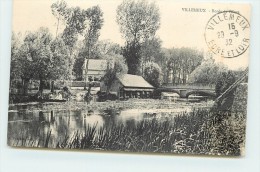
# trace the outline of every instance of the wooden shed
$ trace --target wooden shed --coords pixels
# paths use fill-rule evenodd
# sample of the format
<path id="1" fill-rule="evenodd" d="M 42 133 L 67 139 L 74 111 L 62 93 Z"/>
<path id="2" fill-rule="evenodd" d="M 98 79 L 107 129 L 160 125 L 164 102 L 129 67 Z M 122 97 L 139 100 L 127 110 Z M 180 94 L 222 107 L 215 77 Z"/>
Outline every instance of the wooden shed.
<path id="1" fill-rule="evenodd" d="M 109 91 L 111 94 L 115 94 L 118 98 L 151 98 L 153 92 L 155 88 L 150 84 L 141 76 L 128 74 L 124 74 L 117 78 L 113 83 Z M 103 81 L 101 83 L 101 92 L 106 92 L 107 90 L 107 88 Z"/>

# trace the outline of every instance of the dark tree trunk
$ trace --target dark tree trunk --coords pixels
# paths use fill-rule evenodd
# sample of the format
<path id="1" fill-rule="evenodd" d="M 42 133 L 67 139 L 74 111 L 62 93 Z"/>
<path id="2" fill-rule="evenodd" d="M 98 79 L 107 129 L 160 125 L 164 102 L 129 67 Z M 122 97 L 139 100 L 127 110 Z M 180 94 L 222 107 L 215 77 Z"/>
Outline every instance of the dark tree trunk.
<path id="1" fill-rule="evenodd" d="M 85 100 L 87 103 L 88 104 L 89 104 L 92 98 L 91 93 L 92 84 L 90 82 L 88 88 L 87 92 L 85 96 Z"/>
<path id="2" fill-rule="evenodd" d="M 186 84 L 186 73 L 184 69 L 183 72 L 183 84 Z"/>
<path id="3" fill-rule="evenodd" d="M 28 91 L 29 83 L 30 79 L 28 78 L 23 78 L 23 95 L 28 95 Z"/>
<path id="4" fill-rule="evenodd" d="M 177 71 L 173 70 L 172 75 L 172 85 L 174 86 L 176 82 L 175 72 L 176 74 L 176 72 Z"/>
<path id="5" fill-rule="evenodd" d="M 44 82 L 41 78 L 40 81 L 39 89 L 37 93 L 37 98 L 38 98 L 42 99 L 43 97 L 43 92 Z"/>
<path id="6" fill-rule="evenodd" d="M 178 78 L 178 84 L 182 83 L 181 82 L 181 77 L 180 79 L 181 73 L 181 69 L 179 69 Z"/>
<path id="7" fill-rule="evenodd" d="M 54 81 L 52 79 L 51 84 L 50 86 L 51 88 L 50 87 L 51 93 L 54 93 Z"/>

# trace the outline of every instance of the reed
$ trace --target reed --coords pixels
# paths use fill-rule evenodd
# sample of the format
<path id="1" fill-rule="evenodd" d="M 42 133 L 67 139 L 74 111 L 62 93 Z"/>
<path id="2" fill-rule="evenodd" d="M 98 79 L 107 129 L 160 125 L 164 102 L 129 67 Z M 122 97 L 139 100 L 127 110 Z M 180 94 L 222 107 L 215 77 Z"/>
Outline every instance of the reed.
<path id="1" fill-rule="evenodd" d="M 69 143 L 67 138 L 59 144 L 58 148 L 83 149 L 90 149 L 116 151 L 143 152 L 158 152 L 199 154 L 220 155 L 240 155 L 241 151 L 240 148 L 245 139 L 245 120 L 242 114 L 227 114 L 219 112 L 211 112 L 207 110 L 200 109 L 194 110 L 190 113 L 181 113 L 172 120 L 166 120 L 163 122 L 159 122 L 155 119 L 149 120 L 144 120 L 134 126 L 136 127 L 125 125 L 119 125 L 111 124 L 100 129 L 96 129 L 96 125 L 92 127 L 86 125 L 85 133 L 76 132 Z M 238 119 L 237 116 L 241 116 Z"/>

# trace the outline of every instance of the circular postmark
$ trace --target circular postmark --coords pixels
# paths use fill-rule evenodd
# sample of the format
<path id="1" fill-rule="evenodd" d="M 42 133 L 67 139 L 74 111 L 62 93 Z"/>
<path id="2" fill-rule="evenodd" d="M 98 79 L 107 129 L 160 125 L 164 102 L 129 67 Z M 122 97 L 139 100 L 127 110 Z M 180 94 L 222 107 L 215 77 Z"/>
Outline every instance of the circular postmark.
<path id="1" fill-rule="evenodd" d="M 237 57 L 243 54 L 248 48 L 249 47 L 250 25 L 247 19 L 237 12 L 231 11 L 225 11 L 214 14 L 207 23 L 205 30 L 205 35 L 204 33 L 206 43 L 210 51 L 217 55 L 222 56 L 220 57 L 230 58 Z"/>

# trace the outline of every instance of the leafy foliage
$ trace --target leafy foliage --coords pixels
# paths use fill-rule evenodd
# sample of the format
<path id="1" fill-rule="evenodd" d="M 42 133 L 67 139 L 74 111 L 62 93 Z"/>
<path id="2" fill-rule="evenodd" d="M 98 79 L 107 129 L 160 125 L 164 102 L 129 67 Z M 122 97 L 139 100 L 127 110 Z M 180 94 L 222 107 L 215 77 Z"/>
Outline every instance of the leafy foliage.
<path id="1" fill-rule="evenodd" d="M 23 45 L 21 47 L 19 65 L 20 63 L 20 69 L 22 73 L 23 77 L 27 77 L 37 79 L 41 79 L 49 77 L 49 64 L 51 64 L 52 56 L 51 47 L 50 49 L 52 38 L 52 36 L 47 28 L 41 28 L 36 32 L 27 34 L 25 37 Z"/>
<path id="2" fill-rule="evenodd" d="M 18 64 L 20 49 L 22 44 L 21 35 L 22 34 L 15 34 L 13 31 L 12 35 L 11 46 L 11 62 L 10 77 L 11 81 L 14 79 L 19 79 L 21 74 L 19 68 L 20 68 L 19 66 L 19 62 Z"/>
<path id="3" fill-rule="evenodd" d="M 25 37 L 19 49 L 13 54 L 11 62 L 12 64 L 12 70 L 15 71 L 16 78 L 20 78 L 29 82 L 30 79 L 40 80 L 40 89 L 44 81 L 45 80 L 65 79 L 69 79 L 71 75 L 71 63 L 70 59 L 69 52 L 65 44 L 61 38 L 57 38 L 53 40 L 52 36 L 47 28 L 40 28 L 39 30 L 33 33 L 28 33 Z M 28 87 L 27 83 L 23 87 Z"/>
<path id="4" fill-rule="evenodd" d="M 78 58 L 76 58 L 74 63 L 73 66 L 73 72 L 76 79 L 77 80 L 79 81 L 83 79 L 83 72 L 82 68 L 85 61 L 85 58 L 83 57 L 86 57 L 81 55 L 83 54 L 79 54 Z"/>
<path id="5" fill-rule="evenodd" d="M 142 43 L 141 48 L 141 53 L 142 59 L 144 63 L 150 61 L 160 61 L 160 57 L 162 56 L 161 47 L 161 45 L 162 41 L 158 38 L 154 37 L 150 39 L 147 39 Z"/>
<path id="6" fill-rule="evenodd" d="M 137 75 L 141 73 L 140 69 L 141 57 L 140 51 L 141 47 L 139 44 L 129 43 L 127 43 L 125 47 L 123 49 L 123 56 L 125 57 L 128 67 L 128 73 L 131 74 Z"/>
<path id="7" fill-rule="evenodd" d="M 222 72 L 218 77 L 216 81 L 215 92 L 216 92 L 216 96 L 218 97 L 226 91 L 236 80 L 235 76 L 232 71 L 227 71 L 229 72 Z M 217 108 L 219 111 L 222 110 L 226 111 L 230 111 L 234 101 L 235 96 L 236 88 L 231 91 L 225 96 L 222 99 L 218 100 L 217 104 Z"/>
<path id="8" fill-rule="evenodd" d="M 141 44 L 146 40 L 153 38 L 160 25 L 160 21 L 159 8 L 153 3 L 149 3 L 144 0 L 137 0 L 139 1 L 131 0 L 129 1 L 125 0 L 118 6 L 116 20 L 120 27 L 120 31 L 125 39 L 126 40 L 126 44 L 123 51 L 123 55 L 126 59 L 128 67 L 128 74 L 139 74 L 142 72 L 137 69 L 140 69 L 141 61 Z"/>
<path id="9" fill-rule="evenodd" d="M 68 49 L 65 44 L 61 38 L 57 38 L 51 42 L 51 50 L 53 55 L 52 59 L 52 63 L 51 66 L 52 66 L 51 70 L 51 74 L 50 74 L 52 79 L 58 79 L 63 80 L 61 79 L 67 80 L 71 79 L 72 75 L 72 60 L 70 57 L 70 53 Z"/>
<path id="10" fill-rule="evenodd" d="M 162 78 L 162 74 L 161 69 L 158 64 L 157 64 L 153 62 L 147 62 L 145 65 L 144 69 L 144 73 L 143 75 L 145 80 L 149 82 L 152 85 L 156 87 L 160 86 L 161 84 Z"/>
<path id="11" fill-rule="evenodd" d="M 162 41 L 159 38 L 155 37 L 154 38 L 148 39 L 147 39 L 142 43 L 141 48 L 141 72 L 143 75 L 144 71 L 144 67 L 147 62 L 151 62 L 152 61 L 156 63 L 157 63 L 161 68 L 164 62 L 163 63 L 164 57 L 162 51 L 161 45 Z"/>
<path id="12" fill-rule="evenodd" d="M 123 56 L 114 54 L 116 55 L 111 56 L 107 56 L 106 58 L 108 62 L 108 66 L 105 74 L 103 78 L 102 79 L 107 88 L 107 94 L 108 94 L 111 87 L 114 81 L 123 74 L 126 74 L 128 69 L 124 59 Z"/>
<path id="13" fill-rule="evenodd" d="M 120 30 L 127 42 L 138 42 L 140 43 L 149 38 L 153 37 L 160 26 L 160 21 L 159 8 L 154 4 L 156 3 L 148 3 L 147 1 L 143 0 L 137 0 L 139 1 L 131 0 L 125 0 L 118 6 L 117 11 L 116 21 L 120 26 Z"/>
<path id="14" fill-rule="evenodd" d="M 205 61 L 192 72 L 189 78 L 189 81 L 187 82 L 191 83 L 206 84 L 215 85 L 216 81 L 216 79 L 220 76 L 222 72 L 226 72 L 227 71 L 227 67 L 220 63 L 215 63 L 213 59 L 210 59 Z"/>
<path id="15" fill-rule="evenodd" d="M 57 27 L 56 35 L 57 35 L 59 24 L 61 20 L 65 22 L 65 29 L 63 30 L 62 37 L 66 47 L 69 49 L 71 58 L 71 64 L 75 64 L 71 67 L 76 79 L 78 80 L 82 79 L 82 68 L 85 58 L 93 58 L 92 54 L 96 54 L 94 46 L 98 40 L 100 34 L 99 32 L 103 24 L 103 14 L 99 6 L 94 6 L 85 10 L 78 7 L 68 7 L 65 1 L 62 0 L 52 4 L 51 8 L 52 10 L 52 14 L 56 17 L 58 22 Z M 83 42 L 83 46 L 78 46 L 79 35 L 86 37 Z"/>
<path id="16" fill-rule="evenodd" d="M 98 41 L 93 48 L 93 57 L 96 58 L 103 58 L 108 55 L 119 54 L 123 53 L 121 52 L 121 48 L 119 44 L 111 42 L 110 40 L 100 40 L 102 41 Z"/>
<path id="17" fill-rule="evenodd" d="M 57 22 L 56 37 L 58 36 L 58 32 L 60 24 L 60 22 L 64 22 L 65 17 L 67 8 L 67 3 L 63 0 L 59 0 L 61 1 L 57 1 L 57 2 L 52 4 L 51 6 L 52 14 L 57 18 Z"/>
<path id="18" fill-rule="evenodd" d="M 167 82 L 169 82 L 175 84 L 186 84 L 188 79 L 189 74 L 191 74 L 196 68 L 196 67 L 200 65 L 203 59 L 203 57 L 202 52 L 199 51 L 195 49 L 189 48 L 173 48 L 165 51 L 165 56 L 167 56 Z"/>
<path id="19" fill-rule="evenodd" d="M 100 35 L 100 33 L 99 32 L 102 26 L 104 21 L 103 17 L 103 13 L 100 8 L 99 6 L 94 6 L 91 8 L 87 9 L 85 13 L 88 20 L 88 26 L 85 35 L 85 46 L 87 50 L 88 53 L 87 54 L 88 56 L 86 57 L 90 58 L 90 51 L 96 43 L 97 42 Z"/>
<path id="20" fill-rule="evenodd" d="M 71 50 L 71 52 L 73 48 L 78 39 L 78 34 L 83 34 L 83 32 L 86 27 L 84 23 L 86 19 L 85 11 L 81 9 L 78 7 L 72 7 L 67 9 L 64 15 L 65 15 L 66 26 L 63 32 L 62 37 L 65 43 Z"/>

